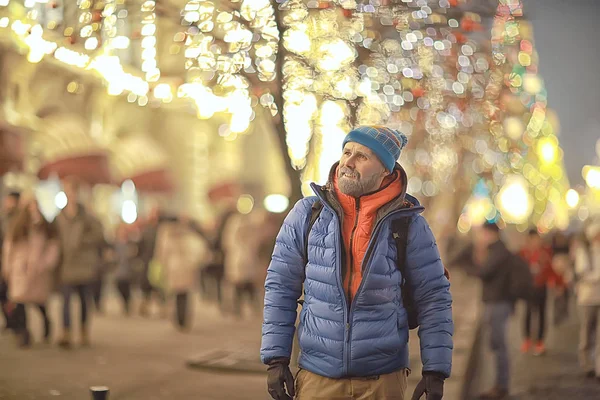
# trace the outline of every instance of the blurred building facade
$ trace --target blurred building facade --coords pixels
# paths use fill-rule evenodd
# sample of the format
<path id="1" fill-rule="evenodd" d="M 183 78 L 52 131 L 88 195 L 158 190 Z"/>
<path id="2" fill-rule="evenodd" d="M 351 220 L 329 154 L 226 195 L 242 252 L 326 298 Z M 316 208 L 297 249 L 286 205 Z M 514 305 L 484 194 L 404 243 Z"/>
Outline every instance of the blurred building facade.
<path id="1" fill-rule="evenodd" d="M 140 197 L 149 205 L 156 203 L 204 219 L 214 211 L 207 195 L 212 187 L 229 182 L 241 186 L 241 193 L 250 194 L 258 204 L 269 194 L 289 194 L 289 183 L 283 171 L 283 160 L 277 148 L 270 116 L 260 107 L 255 107 L 250 117 L 253 123 L 237 135 L 228 130 L 230 114 L 216 112 L 209 118 L 199 118 L 200 111 L 194 102 L 177 96 L 176 89 L 186 82 L 185 42 L 178 39 L 185 29 L 179 21 L 187 2 L 121 1 L 0 1 L 0 118 L 7 127 L 22 132 L 24 163 L 10 168 L 4 180 L 4 186 L 30 189 L 36 186 L 39 173 L 50 164 L 100 154 L 108 160 L 110 183 L 98 172 L 89 183 L 99 183 L 93 198 L 99 208 L 110 208 L 108 199 L 124 180 L 139 178 Z M 84 168 L 99 169 L 103 166 L 93 164 Z M 155 174 L 144 180 L 139 176 Z M 109 215 L 111 210 L 98 210 Z"/>

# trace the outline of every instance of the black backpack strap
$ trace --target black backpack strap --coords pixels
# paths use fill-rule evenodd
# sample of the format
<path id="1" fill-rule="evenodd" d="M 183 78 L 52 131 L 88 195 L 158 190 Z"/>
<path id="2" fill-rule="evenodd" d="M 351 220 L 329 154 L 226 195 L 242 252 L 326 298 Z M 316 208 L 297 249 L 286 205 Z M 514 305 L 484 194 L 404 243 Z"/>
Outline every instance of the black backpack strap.
<path id="1" fill-rule="evenodd" d="M 317 199 L 313 204 L 311 208 L 311 211 L 309 223 L 305 236 L 305 244 L 304 255 L 305 267 L 308 261 L 308 238 L 313 226 L 317 219 L 320 213 L 323 208 L 323 205 L 321 201 Z"/>
<path id="2" fill-rule="evenodd" d="M 304 269 L 308 262 L 308 238 L 313 226 L 317 219 L 323 207 L 323 205 L 320 200 L 317 199 L 313 204 L 311 208 L 310 218 L 308 226 L 306 231 L 305 238 L 304 259 Z M 305 300 L 298 300 L 297 303 L 303 306 Z"/>
<path id="3" fill-rule="evenodd" d="M 409 229 L 410 219 L 405 217 L 406 218 L 400 218 L 392 221 L 392 234 L 396 245 L 397 255 L 397 268 L 401 273 L 403 277 L 402 285 L 404 286 L 407 277 L 406 270 L 406 257 L 408 237 L 408 233 Z"/>
<path id="4" fill-rule="evenodd" d="M 396 265 L 402 276 L 401 288 L 403 304 L 407 311 L 409 322 L 409 326 L 412 330 L 416 325 L 416 317 L 413 311 L 413 299 L 411 287 L 408 283 L 408 275 L 406 272 L 406 261 L 410 218 L 404 217 L 392 221 L 392 235 L 396 245 L 397 257 Z"/>

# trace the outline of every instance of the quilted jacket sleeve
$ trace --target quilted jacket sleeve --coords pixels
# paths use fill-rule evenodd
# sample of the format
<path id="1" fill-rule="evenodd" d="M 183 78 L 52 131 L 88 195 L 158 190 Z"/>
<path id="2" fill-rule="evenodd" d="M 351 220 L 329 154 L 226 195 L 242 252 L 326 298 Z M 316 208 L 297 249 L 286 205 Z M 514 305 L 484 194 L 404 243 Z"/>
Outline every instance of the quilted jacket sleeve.
<path id="1" fill-rule="evenodd" d="M 264 364 L 275 358 L 291 356 L 291 352 L 296 319 L 297 301 L 302 293 L 305 263 L 304 258 L 306 234 L 310 212 L 314 198 L 306 198 L 299 201 L 290 212 L 286 218 L 277 237 L 270 265 L 268 269 L 265 285 L 264 318 L 262 332 L 261 359 Z"/>
<path id="2" fill-rule="evenodd" d="M 442 263 L 434 236 L 424 217 L 418 215 L 413 218 L 410 227 L 407 248 L 407 272 L 413 293 L 414 301 L 418 315 L 421 356 L 423 367 L 423 372 L 438 372 L 449 378 L 451 371 L 453 341 L 452 298 L 449 290 L 450 284 L 448 280 L 444 275 L 444 267 Z"/>

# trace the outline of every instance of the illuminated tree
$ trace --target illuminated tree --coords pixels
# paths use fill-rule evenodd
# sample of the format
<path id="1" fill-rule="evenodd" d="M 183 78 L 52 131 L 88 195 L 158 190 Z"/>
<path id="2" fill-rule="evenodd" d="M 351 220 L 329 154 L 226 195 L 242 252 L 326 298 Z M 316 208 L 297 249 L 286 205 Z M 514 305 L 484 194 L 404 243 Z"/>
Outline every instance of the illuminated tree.
<path id="1" fill-rule="evenodd" d="M 479 14 L 458 9 L 442 2 L 429 2 L 431 7 L 414 9 L 414 2 L 392 13 L 391 23 L 398 36 L 385 35 L 369 46 L 372 52 L 361 69 L 363 83 L 369 82 L 378 97 L 368 96 L 359 109 L 359 122 L 386 122 L 411 136 L 403 157 L 410 176 L 409 191 L 418 195 L 436 216 L 435 220 L 444 222 L 437 225 L 454 224 L 458 216 L 454 202 L 469 195 L 476 176 L 471 169 L 463 167 L 479 156 L 472 145 L 478 136 L 486 135 L 481 106 L 489 64 L 484 41 L 476 33 L 483 30 Z M 381 18 L 380 31 L 385 19 Z"/>
<path id="2" fill-rule="evenodd" d="M 555 227 L 564 228 L 568 223 L 566 196 L 568 185 L 557 136 L 559 127 L 555 114 L 547 108 L 547 94 L 537 68 L 538 58 L 534 48 L 531 25 L 523 18 L 523 8 L 520 0 L 500 0 L 492 32 L 492 45 L 494 65 L 486 92 L 485 108 L 489 121 L 490 136 L 487 143 L 494 157 L 483 168 L 489 172 L 488 183 L 496 197 L 496 206 L 500 211 L 504 222 L 516 224 L 522 232 L 531 224 L 537 225 L 540 230 L 546 231 Z M 458 227 L 462 230 L 467 230 L 470 222 L 462 217 Z"/>
<path id="3" fill-rule="evenodd" d="M 303 181 L 325 181 L 328 168 L 338 155 L 345 131 L 356 124 L 385 124 L 399 129 L 410 136 L 409 147 L 404 153 L 412 180 L 410 190 L 431 197 L 437 195 L 442 187 L 455 187 L 453 180 L 460 180 L 461 155 L 467 146 L 471 152 L 473 146 L 456 139 L 475 133 L 485 135 L 485 126 L 480 107 L 485 87 L 485 76 L 489 63 L 480 39 L 468 38 L 471 31 L 482 30 L 477 14 L 456 9 L 457 2 L 429 1 L 425 7 L 422 2 L 401 2 L 367 5 L 348 2 L 318 2 L 319 10 L 311 10 L 303 1 L 286 2 L 287 30 L 283 35 L 290 75 L 285 77 L 284 86 L 296 103 L 283 115 L 294 122 L 286 125 L 288 137 L 294 137 L 291 150 L 295 155 L 297 166 L 304 167 Z"/>
<path id="4" fill-rule="evenodd" d="M 287 3 L 280 15 L 283 29 L 283 44 L 286 52 L 282 60 L 283 115 L 286 129 L 286 141 L 289 148 L 291 160 L 295 168 L 304 170 L 303 179 L 306 184 L 309 180 L 324 181 L 331 165 L 339 156 L 342 141 L 351 125 L 348 117 L 351 113 L 352 102 L 358 97 L 356 90 L 358 85 L 355 48 L 351 39 L 363 30 L 363 14 L 356 14 L 350 17 L 331 3 L 320 4 L 325 9 L 310 9 L 302 1 L 294 0 Z"/>
<path id="5" fill-rule="evenodd" d="M 275 66 L 279 40 L 279 33 L 275 20 L 273 8 L 268 0 L 244 0 L 237 2 L 218 2 L 189 0 L 186 4 L 183 14 L 183 23 L 189 26 L 180 40 L 185 43 L 186 71 L 186 84 L 179 87 L 179 94 L 193 99 L 196 103 L 199 117 L 204 119 L 212 117 L 217 112 L 226 111 L 232 115 L 228 128 L 224 136 L 240 134 L 248 129 L 252 116 L 250 93 L 252 81 L 267 82 L 273 81 L 276 75 Z"/>
<path id="6" fill-rule="evenodd" d="M 410 136 L 409 146 L 403 153 L 403 163 L 411 176 L 409 191 L 424 199 L 424 203 L 432 206 L 432 212 L 440 215 L 441 225 L 455 226 L 461 207 L 461 194 L 465 201 L 478 176 L 464 165 L 482 156 L 475 148 L 475 138 L 488 136 L 486 122 L 481 110 L 489 61 L 489 56 L 482 37 L 472 37 L 482 30 L 479 14 L 457 9 L 448 2 L 430 1 L 431 8 L 415 1 L 372 6 L 344 4 L 333 10 L 332 3 L 318 4 L 327 10 L 311 11 L 300 1 L 289 12 L 294 14 L 283 37 L 295 42 L 289 47 L 290 76 L 285 77 L 289 86 L 302 88 L 303 92 L 296 97 L 301 112 L 291 112 L 293 122 L 288 129 L 288 136 L 295 130 L 307 133 L 298 135 L 297 151 L 301 157 L 311 150 L 308 159 L 300 158 L 298 165 L 307 162 L 302 181 L 324 181 L 329 167 L 338 155 L 345 131 L 356 124 L 384 124 L 399 129 Z M 323 48 L 335 57 L 335 63 L 323 55 Z M 332 64 L 336 69 L 326 70 Z"/>

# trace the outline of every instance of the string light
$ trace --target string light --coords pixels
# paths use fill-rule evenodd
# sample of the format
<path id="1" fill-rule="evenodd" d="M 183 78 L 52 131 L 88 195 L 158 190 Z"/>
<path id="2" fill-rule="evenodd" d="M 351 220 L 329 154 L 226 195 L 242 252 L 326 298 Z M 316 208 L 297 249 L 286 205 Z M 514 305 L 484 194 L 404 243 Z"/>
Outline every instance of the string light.
<path id="1" fill-rule="evenodd" d="M 187 1 L 182 14 L 182 25 L 187 27 L 185 33 L 176 35 L 174 41 L 184 42 L 185 52 L 186 83 L 178 88 L 178 97 L 189 97 L 195 102 L 199 119 L 211 118 L 216 112 L 226 112 L 231 114 L 228 132 L 233 135 L 247 131 L 253 114 L 248 87 L 251 85 L 243 74 L 255 73 L 260 81 L 272 81 L 275 76 L 275 62 L 277 55 L 278 32 L 272 6 L 268 0 L 244 0 L 239 3 L 239 8 L 232 9 L 225 3 L 218 6 L 209 1 Z M 221 41 L 216 38 L 213 31 L 225 32 Z M 254 57 L 250 56 L 254 48 Z"/>
<path id="2" fill-rule="evenodd" d="M 122 50 L 127 49 L 130 45 L 130 41 L 128 37 L 124 35 L 119 35 L 120 27 L 125 25 L 123 20 L 128 14 L 123 1 L 121 2 L 114 0 L 105 0 L 102 15 L 102 31 L 105 38 L 104 45 L 105 52 L 110 53 L 114 50 Z"/>
<path id="3" fill-rule="evenodd" d="M 531 30 L 528 22 L 523 19 L 523 9 L 521 0 L 512 1 L 501 0 L 497 11 L 492 30 L 492 57 L 494 64 L 486 90 L 484 107 L 489 117 L 489 129 L 494 139 L 489 144 L 497 149 L 498 158 L 493 166 L 494 182 L 495 191 L 499 191 L 507 174 L 523 176 L 526 182 L 523 186 L 532 200 L 531 212 L 524 221 L 536 224 L 541 231 L 546 231 L 555 227 L 564 228 L 568 223 L 568 187 L 559 145 L 555 130 L 554 113 L 547 108 L 546 93 L 542 79 L 537 75 L 536 55 L 530 35 Z"/>
<path id="4" fill-rule="evenodd" d="M 100 46 L 102 41 L 101 32 L 102 15 L 96 8 L 97 5 L 95 0 L 83 0 L 78 1 L 79 13 L 78 19 L 79 23 L 79 35 L 84 41 L 84 45 L 85 49 L 91 51 L 95 50 Z"/>
<path id="5" fill-rule="evenodd" d="M 54 57 L 58 60 L 66 64 L 74 66 L 81 68 L 85 68 L 89 65 L 90 61 L 90 56 L 86 55 L 61 46 L 54 52 Z"/>
<path id="6" fill-rule="evenodd" d="M 269 81 L 275 78 L 275 62 L 277 54 L 278 30 L 274 19 L 272 5 L 266 0 L 245 0 L 240 3 L 239 10 L 217 11 L 211 2 L 190 1 L 186 6 L 184 20 L 196 22 L 196 27 L 208 32 L 216 27 L 226 32 L 224 39 L 229 51 L 237 52 L 232 58 L 218 51 L 218 57 L 214 57 L 211 35 L 203 36 L 200 52 L 188 41 L 186 55 L 196 52 L 194 60 L 209 75 L 208 80 L 215 79 L 218 83 L 215 87 L 220 95 L 214 94 L 202 80 L 192 77 L 197 70 L 191 71 L 187 83 L 177 89 L 178 97 L 189 97 L 197 103 L 199 118 L 209 118 L 217 112 L 231 113 L 229 132 L 235 134 L 247 131 L 254 115 L 248 89 L 249 83 L 242 73 L 256 73 L 260 81 Z M 84 38 L 83 47 L 88 51 L 94 51 L 101 47 L 103 51 L 93 57 L 42 39 L 43 30 L 38 25 L 15 20 L 11 27 L 21 42 L 29 48 L 29 61 L 38 62 L 47 54 L 53 54 L 56 59 L 67 64 L 98 72 L 107 83 L 107 91 L 111 96 L 129 92 L 137 96 L 138 105 L 144 105 L 148 103 L 149 82 L 157 82 L 161 78 L 156 58 L 156 1 L 143 1 L 140 5 L 141 17 L 142 55 L 141 69 L 145 76 L 145 80 L 125 71 L 120 58 L 126 54 L 118 54 L 114 51 L 127 49 L 130 45 L 129 37 L 119 34 L 119 19 L 127 17 L 127 13 L 122 2 L 115 0 L 104 1 L 102 11 L 97 10 L 98 2 L 87 0 L 78 1 L 79 37 Z M 173 101 L 173 90 L 169 83 L 158 83 L 152 92 L 154 97 L 164 102 Z M 31 8 L 26 19 L 33 22 L 38 16 L 35 0 L 25 4 Z M 0 27 L 9 25 L 10 19 L 3 17 L 0 21 Z M 66 27 L 65 35 L 72 38 L 73 28 Z M 254 32 L 260 32 L 261 38 L 256 41 Z M 0 5 L 7 6 L 9 2 L 4 0 Z M 249 55 L 254 47 L 254 59 Z M 37 27 L 31 32 L 32 25 Z M 213 57 L 212 62 L 206 57 Z"/>
<path id="7" fill-rule="evenodd" d="M 97 71 L 108 83 L 108 93 L 111 95 L 119 95 L 127 90 L 139 96 L 146 96 L 149 90 L 149 85 L 144 79 L 125 72 L 120 63 L 118 57 L 102 55 L 93 59 L 88 66 L 88 69 Z"/>
<path id="8" fill-rule="evenodd" d="M 157 29 L 155 7 L 156 9 L 156 2 L 151 0 L 146 0 L 142 2 L 140 10 L 141 12 L 141 22 L 142 26 L 141 30 L 142 40 L 141 69 L 145 74 L 145 80 L 148 82 L 154 82 L 158 81 L 161 75 L 160 70 L 158 66 L 156 57 L 157 53 L 156 44 L 157 43 L 156 34 Z"/>

